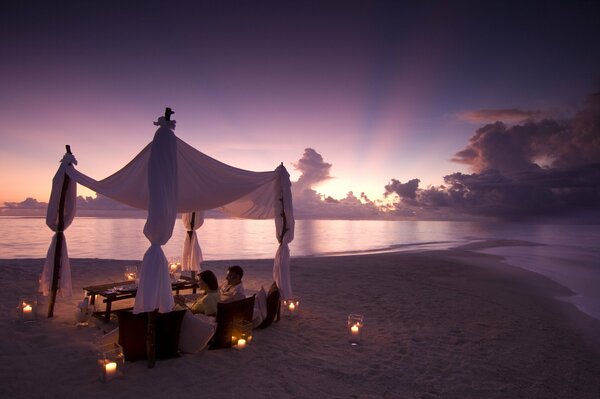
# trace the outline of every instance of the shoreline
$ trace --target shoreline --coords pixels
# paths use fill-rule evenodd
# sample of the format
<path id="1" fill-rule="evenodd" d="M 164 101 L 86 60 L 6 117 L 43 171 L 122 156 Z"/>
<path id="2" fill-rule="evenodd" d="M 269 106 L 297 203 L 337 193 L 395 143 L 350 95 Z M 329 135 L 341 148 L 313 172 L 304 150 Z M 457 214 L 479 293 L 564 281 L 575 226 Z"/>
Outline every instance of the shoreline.
<path id="1" fill-rule="evenodd" d="M 144 361 L 126 363 L 126 378 L 105 384 L 98 381 L 95 368 L 95 342 L 103 335 L 103 329 L 95 326 L 74 327 L 73 310 L 83 296 L 82 286 L 115 280 L 122 275 L 123 266 L 141 261 L 94 259 L 71 259 L 74 296 L 69 298 L 58 297 L 53 320 L 40 316 L 37 323 L 23 326 L 15 321 L 14 307 L 19 296 L 37 289 L 37 279 L 44 259 L 0 259 L 1 352 L 5 354 L 5 362 L 0 363 L 0 396 L 19 398 L 32 397 L 78 397 L 84 392 L 91 397 L 160 397 L 164 395 L 202 393 L 209 396 L 307 398 L 313 397 L 412 398 L 479 398 L 534 397 L 557 398 L 571 397 L 596 399 L 600 388 L 600 321 L 588 317 L 574 306 L 554 298 L 571 291 L 538 274 L 502 263 L 500 257 L 461 249 L 444 250 L 327 257 L 300 257 L 292 259 L 292 283 L 294 294 L 300 296 L 300 315 L 296 318 L 283 317 L 281 322 L 265 330 L 257 330 L 252 344 L 244 351 L 225 350 L 207 351 L 174 359 L 158 361 L 154 369 L 148 370 Z M 255 260 L 208 261 L 202 268 L 214 270 L 221 282 L 227 266 L 237 262 L 247 271 L 244 280 L 247 289 L 254 290 L 271 283 L 272 259 Z M 365 314 L 365 332 L 360 346 L 352 347 L 347 343 L 345 320 L 349 313 Z M 28 375 L 35 375 L 36 384 L 28 384 Z M 238 375 L 238 384 L 231 384 L 231 375 Z"/>

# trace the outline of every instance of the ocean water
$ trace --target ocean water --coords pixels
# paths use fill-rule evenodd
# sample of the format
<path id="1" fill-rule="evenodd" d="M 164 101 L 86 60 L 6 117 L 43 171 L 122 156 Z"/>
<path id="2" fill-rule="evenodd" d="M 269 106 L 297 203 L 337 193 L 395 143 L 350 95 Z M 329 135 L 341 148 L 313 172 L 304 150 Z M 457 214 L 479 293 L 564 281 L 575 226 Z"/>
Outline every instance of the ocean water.
<path id="1" fill-rule="evenodd" d="M 339 255 L 397 250 L 442 249 L 479 241 L 502 239 L 520 240 L 543 244 L 542 246 L 514 246 L 486 249 L 481 251 L 504 256 L 509 264 L 539 273 L 574 291 L 576 295 L 568 299 L 585 312 L 600 319 L 600 259 L 600 225 L 564 225 L 509 223 L 429 221 L 358 221 L 336 220 L 300 220 L 296 222 L 295 238 L 290 247 L 292 257 L 299 256 Z M 145 220 L 141 219 L 78 217 L 65 233 L 70 257 L 141 260 L 150 243 L 142 233 Z M 205 260 L 256 259 L 273 258 L 277 249 L 274 222 L 270 220 L 208 219 L 197 232 Z M 0 258 L 45 258 L 52 235 L 43 218 L 17 217 L 0 217 Z M 171 241 L 163 248 L 167 256 L 180 256 L 185 234 L 182 222 L 177 220 Z"/>

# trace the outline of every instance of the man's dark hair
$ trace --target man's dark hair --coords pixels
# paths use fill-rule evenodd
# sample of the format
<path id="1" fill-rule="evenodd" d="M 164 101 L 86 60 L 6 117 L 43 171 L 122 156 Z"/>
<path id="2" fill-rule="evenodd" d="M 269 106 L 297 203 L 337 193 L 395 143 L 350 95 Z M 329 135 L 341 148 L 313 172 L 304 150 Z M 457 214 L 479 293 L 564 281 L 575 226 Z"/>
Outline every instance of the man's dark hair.
<path id="1" fill-rule="evenodd" d="M 240 278 L 241 279 L 243 278 L 244 272 L 242 268 L 238 265 L 232 265 L 234 266 L 230 266 L 228 269 L 229 272 L 237 274 Z"/>

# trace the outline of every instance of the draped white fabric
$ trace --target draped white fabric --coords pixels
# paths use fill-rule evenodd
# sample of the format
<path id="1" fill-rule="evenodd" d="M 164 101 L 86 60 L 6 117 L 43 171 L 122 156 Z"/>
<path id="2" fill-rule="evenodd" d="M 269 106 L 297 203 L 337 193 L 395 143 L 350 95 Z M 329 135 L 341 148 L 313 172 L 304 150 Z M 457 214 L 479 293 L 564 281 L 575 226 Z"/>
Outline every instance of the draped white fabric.
<path id="1" fill-rule="evenodd" d="M 61 296 L 68 297 L 72 295 L 72 284 L 70 266 L 67 249 L 66 239 L 64 232 L 71 224 L 74 218 L 76 211 L 76 182 L 69 180 L 65 193 L 63 215 L 63 231 L 59 231 L 59 215 L 60 199 L 65 178 L 65 172 L 68 168 L 70 163 L 76 164 L 77 162 L 74 156 L 70 154 L 65 154 L 57 171 L 53 179 L 51 195 L 48 205 L 46 219 L 46 224 L 51 230 L 55 232 L 48 250 L 40 281 L 40 291 L 46 296 L 50 293 L 52 286 L 55 258 L 56 245 L 59 235 L 61 235 L 61 253 L 59 273 L 58 288 Z"/>
<path id="2" fill-rule="evenodd" d="M 275 199 L 275 214 L 276 234 L 279 244 L 274 260 L 273 277 L 280 290 L 282 298 L 286 299 L 291 297 L 292 293 L 290 273 L 290 257 L 289 244 L 294 238 L 294 233 L 295 223 L 293 215 L 293 211 L 291 189 L 291 184 L 289 179 L 289 175 L 282 165 L 277 169 L 279 176 Z"/>
<path id="3" fill-rule="evenodd" d="M 226 204 L 237 203 L 241 201 L 252 203 L 245 206 L 232 208 L 225 211 L 231 216 L 258 219 L 273 218 L 273 196 L 265 197 L 258 194 L 254 195 L 253 192 L 261 193 L 264 187 L 275 183 L 278 177 L 278 172 L 253 172 L 229 166 L 206 155 L 178 139 L 177 151 L 179 191 L 177 212 L 189 212 L 219 208 Z"/>
<path id="4" fill-rule="evenodd" d="M 171 238 L 177 214 L 176 210 L 178 186 L 177 176 L 176 139 L 174 134 L 169 128 L 170 122 L 159 119 L 160 127 L 155 134 L 150 150 L 147 179 L 149 192 L 148 218 L 144 227 L 144 234 L 152 244 L 143 257 L 140 278 L 133 311 L 135 313 L 148 312 L 157 309 L 161 313 L 170 312 L 174 306 L 167 260 L 161 247 Z"/>
<path id="5" fill-rule="evenodd" d="M 150 151 L 152 143 L 150 143 L 131 161 L 127 165 L 117 172 L 110 176 L 100 181 L 91 178 L 73 168 L 67 168 L 66 171 L 71 178 L 80 184 L 115 200 L 133 207 L 141 209 L 148 209 L 149 199 L 148 176 L 148 168 L 150 156 Z"/>
<path id="6" fill-rule="evenodd" d="M 200 271 L 200 266 L 203 260 L 202 254 L 198 239 L 196 232 L 204 223 L 204 211 L 198 211 L 196 212 L 190 212 L 182 214 L 182 222 L 186 230 L 186 235 L 184 239 L 182 262 L 182 266 L 183 270 L 189 270 Z"/>
<path id="7" fill-rule="evenodd" d="M 219 208 L 230 216 L 255 219 L 268 219 L 274 216 L 274 198 L 273 193 L 278 183 L 279 175 L 278 171 L 264 172 L 252 172 L 227 165 L 200 152 L 175 136 L 176 143 L 177 175 L 178 185 L 176 211 L 182 213 Z M 148 209 L 150 196 L 147 176 L 149 164 L 151 143 L 144 148 L 131 162 L 114 174 L 100 181 L 91 178 L 71 167 L 66 170 L 72 179 L 96 192 L 118 201 L 140 209 Z"/>
<path id="8" fill-rule="evenodd" d="M 277 239 L 280 243 L 274 263 L 274 278 L 281 290 L 284 298 L 292 295 L 289 271 L 290 257 L 288 244 L 293 240 L 294 223 L 289 175 L 283 165 L 270 172 L 253 172 L 229 166 L 200 152 L 175 136 L 172 130 L 176 124 L 161 117 L 156 124 L 160 125 L 153 140 L 127 165 L 109 177 L 98 181 L 78 171 L 71 165 L 63 163 L 64 172 L 74 181 L 110 198 L 137 208 L 149 210 L 144 232 L 151 244 L 143 258 L 139 287 L 134 306 L 135 313 L 150 311 L 169 312 L 173 305 L 173 301 L 166 258 L 161 247 L 171 238 L 177 212 L 184 213 L 196 212 L 197 217 L 205 210 L 220 209 L 229 216 L 256 219 L 275 218 Z M 202 256 L 195 232 L 202 224 L 199 217 L 194 226 L 193 240 L 189 244 L 190 270 L 201 263 Z M 49 209 L 57 209 L 57 205 L 52 202 Z M 72 199 L 74 205 L 75 197 L 74 193 Z M 62 256 L 66 256 L 66 247 Z"/>

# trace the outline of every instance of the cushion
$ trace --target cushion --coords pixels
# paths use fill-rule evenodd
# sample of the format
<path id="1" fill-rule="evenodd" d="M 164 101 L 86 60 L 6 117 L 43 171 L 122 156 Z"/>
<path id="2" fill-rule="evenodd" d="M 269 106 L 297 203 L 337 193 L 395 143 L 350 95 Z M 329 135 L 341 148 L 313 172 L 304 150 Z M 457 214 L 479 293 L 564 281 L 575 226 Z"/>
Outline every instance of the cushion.
<path id="1" fill-rule="evenodd" d="M 259 326 L 267 315 L 267 296 L 263 286 L 257 293 L 255 299 L 253 317 L 253 329 Z"/>
<path id="2" fill-rule="evenodd" d="M 280 301 L 280 293 L 275 281 L 271 286 L 267 295 L 267 314 L 263 321 L 257 328 L 266 328 L 272 324 L 276 316 L 278 317 L 279 313 Z"/>
<path id="3" fill-rule="evenodd" d="M 200 314 L 194 314 L 190 311 L 187 311 L 183 319 L 179 341 L 179 348 L 181 352 L 188 353 L 197 353 L 205 347 L 213 336 L 216 328 L 216 324 L 213 318 Z"/>
<path id="4" fill-rule="evenodd" d="M 146 313 L 134 314 L 130 311 L 118 311 L 117 315 L 119 323 L 119 343 L 123 348 L 124 355 L 126 360 L 131 361 L 147 359 L 147 349 L 146 345 L 148 314 Z M 186 311 L 184 310 L 165 313 L 157 313 L 155 329 L 155 358 L 161 359 L 179 356 L 179 339 L 182 321 Z"/>
<path id="5" fill-rule="evenodd" d="M 217 326 L 210 349 L 218 349 L 231 347 L 231 338 L 234 324 L 238 321 L 246 321 L 252 323 L 255 295 L 251 296 L 251 297 L 236 301 L 224 303 L 219 302 L 217 306 Z"/>

